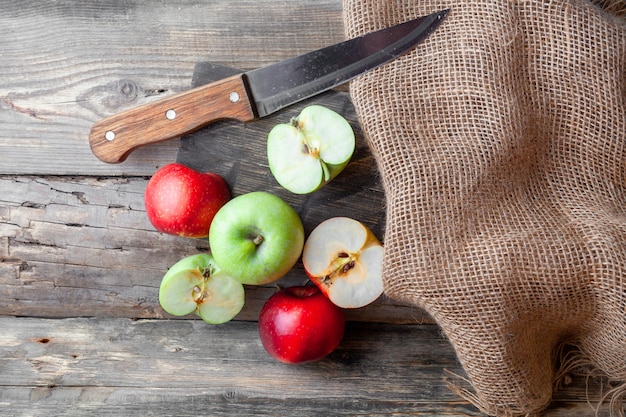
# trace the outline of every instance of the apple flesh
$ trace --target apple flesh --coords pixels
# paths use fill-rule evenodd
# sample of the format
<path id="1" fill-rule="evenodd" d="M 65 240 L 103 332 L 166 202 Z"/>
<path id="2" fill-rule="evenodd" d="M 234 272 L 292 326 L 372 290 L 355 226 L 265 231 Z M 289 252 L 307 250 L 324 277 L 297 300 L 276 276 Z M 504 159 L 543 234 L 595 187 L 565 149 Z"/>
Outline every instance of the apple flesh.
<path id="1" fill-rule="evenodd" d="M 337 348 L 343 338 L 345 326 L 345 318 L 344 311 L 329 301 L 316 286 L 311 286 L 288 287 L 277 292 L 268 299 L 261 310 L 258 323 L 259 335 L 263 346 L 270 356 L 284 363 L 297 364 L 321 360 Z"/>
<path id="2" fill-rule="evenodd" d="M 209 234 L 209 245 L 216 261 L 224 271 L 244 284 L 257 285 L 274 282 L 286 274 L 298 260 L 302 252 L 304 241 L 304 229 L 300 217 L 294 209 L 279 197 L 265 191 L 258 191 L 237 196 L 224 205 L 214 217 Z"/>
<path id="3" fill-rule="evenodd" d="M 144 198 L 145 207 L 148 218 L 157 231 L 169 234 L 192 238 L 203 238 L 208 236 L 210 225 L 215 214 L 230 198 L 230 190 L 225 180 L 217 174 L 200 172 L 178 163 L 172 163 L 162 167 L 152 176 L 147 185 Z"/>
<path id="4" fill-rule="evenodd" d="M 308 276 L 332 302 L 343 308 L 359 308 L 374 302 L 383 292 L 382 270 L 383 258 L 383 246 L 370 229 L 357 220 L 345 217 L 335 217 L 320 223 L 311 233 L 305 243 L 302 256 L 302 262 Z"/>
<path id="5" fill-rule="evenodd" d="M 188 256 L 182 259 L 172 266 L 164 276 L 159 289 L 159 301 L 163 309 L 170 314 L 176 316 L 182 316 L 194 313 L 208 323 L 213 324 L 225 323 L 235 317 L 243 308 L 245 297 L 243 285 L 219 269 L 212 256 L 207 253 Z"/>
<path id="6" fill-rule="evenodd" d="M 298 194 L 310 193 L 320 188 L 338 175 L 348 163 L 355 149 L 355 136 L 352 128 L 345 118 L 324 106 L 312 105 L 303 109 L 298 116 L 294 118 L 290 124 L 280 124 L 275 126 L 268 135 L 267 154 L 270 170 L 279 184 L 291 192 Z"/>

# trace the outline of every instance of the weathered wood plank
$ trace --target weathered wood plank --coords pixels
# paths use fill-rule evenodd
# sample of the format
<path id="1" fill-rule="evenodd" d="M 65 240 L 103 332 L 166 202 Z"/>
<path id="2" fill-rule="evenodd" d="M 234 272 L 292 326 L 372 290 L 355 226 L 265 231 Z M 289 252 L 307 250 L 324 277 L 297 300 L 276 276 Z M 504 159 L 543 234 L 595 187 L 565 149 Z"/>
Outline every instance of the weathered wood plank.
<path id="1" fill-rule="evenodd" d="M 189 88 L 195 63 L 208 60 L 244 69 L 254 68 L 333 43 L 344 39 L 341 0 L 306 0 L 278 3 L 272 0 L 216 0 L 209 2 L 190 0 L 102 2 L 83 1 L 43 2 L 29 0 L 18 2 L 0 0 L 0 57 L 0 174 L 45 174 L 150 175 L 156 167 L 175 159 L 178 143 L 174 141 L 134 153 L 128 161 L 119 165 L 103 164 L 90 153 L 87 137 L 91 125 L 101 117 Z"/>
<path id="2" fill-rule="evenodd" d="M 0 176 L 0 288 L 0 315 L 51 317 L 94 316 L 157 318 L 165 316 L 158 303 L 158 288 L 161 278 L 168 268 L 182 257 L 208 250 L 208 242 L 204 239 L 187 239 L 158 233 L 152 227 L 145 213 L 143 199 L 147 178 L 44 177 Z M 371 306 L 349 312 L 350 320 L 388 322 L 432 322 L 423 311 L 382 298 Z M 276 290 L 274 285 L 246 288 L 246 305 L 237 320 L 255 320 L 263 303 Z M 288 276 L 279 281 L 280 285 L 288 286 L 306 282 L 306 275 L 299 263 Z M 306 222 L 308 231 L 322 218 L 311 215 L 312 210 L 304 199 L 295 206 L 300 212 L 308 211 Z"/>
<path id="3" fill-rule="evenodd" d="M 4 416 L 44 416 L 52 410 L 59 416 L 97 415 L 102 416 L 202 415 L 221 416 L 243 415 L 338 416 L 345 415 L 480 416 L 478 410 L 448 390 L 444 369 L 463 374 L 452 350 L 435 325 L 382 325 L 349 323 L 344 341 L 337 350 L 321 362 L 297 366 L 280 364 L 267 356 L 259 342 L 255 322 L 233 322 L 219 326 L 209 326 L 195 320 L 70 319 L 56 320 L 0 317 L 0 374 L 0 413 Z M 578 379 L 560 393 L 546 417 L 590 415 L 594 412 L 586 402 L 584 379 Z M 593 404 L 598 398 L 592 381 L 589 400 Z"/>

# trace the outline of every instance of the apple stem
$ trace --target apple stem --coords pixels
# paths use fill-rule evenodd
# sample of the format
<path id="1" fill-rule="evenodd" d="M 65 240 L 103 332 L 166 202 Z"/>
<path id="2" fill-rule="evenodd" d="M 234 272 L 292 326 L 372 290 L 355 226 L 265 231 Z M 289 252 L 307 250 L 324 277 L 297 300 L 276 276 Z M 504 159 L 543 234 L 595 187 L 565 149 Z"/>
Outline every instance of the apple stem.
<path id="1" fill-rule="evenodd" d="M 258 235 L 253 239 L 253 243 L 257 246 L 259 246 L 262 242 L 263 244 L 264 239 L 262 235 Z"/>
<path id="2" fill-rule="evenodd" d="M 208 266 L 202 270 L 202 274 L 205 282 L 209 280 L 207 279 L 210 278 L 214 272 L 211 266 Z"/>

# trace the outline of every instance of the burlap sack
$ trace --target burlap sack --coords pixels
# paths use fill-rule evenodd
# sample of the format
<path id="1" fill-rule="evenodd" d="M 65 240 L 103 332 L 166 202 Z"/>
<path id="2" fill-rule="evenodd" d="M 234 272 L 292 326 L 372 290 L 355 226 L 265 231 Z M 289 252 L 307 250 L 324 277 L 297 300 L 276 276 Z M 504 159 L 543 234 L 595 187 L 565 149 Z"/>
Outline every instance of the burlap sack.
<path id="1" fill-rule="evenodd" d="M 519 1 L 343 0 L 347 35 L 352 37 L 449 7 L 451 11 L 439 29 L 412 52 L 352 82 L 349 91 L 382 176 L 387 200 L 384 267 L 386 295 L 426 309 L 436 320 L 454 347 L 471 383 L 471 392 L 457 389 L 490 416 L 533 415 L 548 406 L 556 379 L 570 368 L 585 362 L 610 379 L 613 412 L 624 415 L 621 401 L 626 389 L 626 20 L 585 0 Z M 576 347 L 577 354 L 561 362 L 558 357 L 564 342 Z"/>

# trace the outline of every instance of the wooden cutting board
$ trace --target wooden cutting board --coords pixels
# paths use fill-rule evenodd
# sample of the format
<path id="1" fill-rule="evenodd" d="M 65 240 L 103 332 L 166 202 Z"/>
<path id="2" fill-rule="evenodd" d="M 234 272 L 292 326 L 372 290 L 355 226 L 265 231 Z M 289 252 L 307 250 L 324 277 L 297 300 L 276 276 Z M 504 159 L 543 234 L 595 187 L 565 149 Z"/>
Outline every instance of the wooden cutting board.
<path id="1" fill-rule="evenodd" d="M 215 172 L 224 177 L 230 186 L 233 196 L 254 191 L 267 191 L 277 195 L 289 203 L 301 216 L 307 234 L 318 224 L 329 217 L 346 216 L 364 222 L 382 242 L 385 222 L 385 200 L 381 180 L 373 157 L 369 150 L 360 128 L 354 108 L 347 92 L 332 90 L 282 110 L 267 117 L 248 123 L 226 120 L 215 123 L 182 138 L 182 144 L 177 156 L 177 161 L 197 170 Z M 266 148 L 267 134 L 276 124 L 287 123 L 305 107 L 312 104 L 319 104 L 332 109 L 347 119 L 354 129 L 356 137 L 356 149 L 351 161 L 341 174 L 320 190 L 307 195 L 296 195 L 281 187 L 272 176 L 268 166 Z M 192 84 L 198 86 L 242 71 L 214 64 L 208 61 L 196 65 Z"/>

